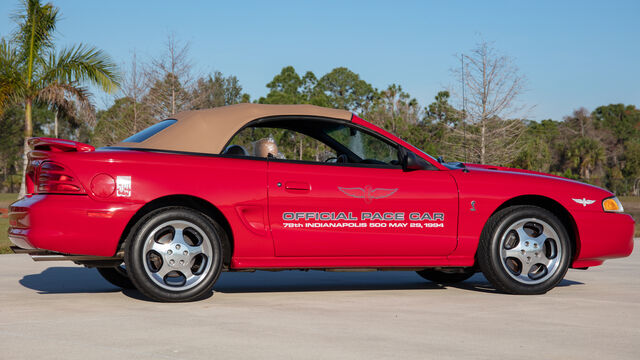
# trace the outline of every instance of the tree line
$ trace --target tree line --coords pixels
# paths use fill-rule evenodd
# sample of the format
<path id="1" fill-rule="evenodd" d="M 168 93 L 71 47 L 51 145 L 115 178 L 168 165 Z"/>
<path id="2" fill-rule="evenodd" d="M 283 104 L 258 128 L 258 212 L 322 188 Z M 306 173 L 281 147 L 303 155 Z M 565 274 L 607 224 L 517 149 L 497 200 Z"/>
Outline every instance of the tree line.
<path id="1" fill-rule="evenodd" d="M 98 67 L 83 78 L 80 66 L 61 77 L 51 79 L 49 92 L 33 88 L 26 98 L 31 100 L 29 108 L 23 97 L 6 97 L 7 82 L 0 71 L 0 190 L 16 192 L 21 181 L 25 127 L 25 120 L 30 118 L 33 136 L 61 137 L 101 146 L 112 145 L 154 123 L 181 111 L 210 108 L 248 102 L 267 104 L 308 104 L 348 110 L 397 135 L 430 154 L 448 161 L 461 161 L 514 167 L 550 173 L 602 186 L 622 195 L 640 193 L 640 110 L 633 105 L 617 104 L 601 105 L 591 112 L 584 108 L 570 109 L 564 119 L 527 120 L 528 107 L 521 103 L 526 81 L 510 57 L 499 53 L 485 41 L 460 57 L 453 74 L 455 89 L 441 89 L 430 104 L 421 104 L 398 84 L 391 84 L 382 89 L 377 89 L 355 72 L 345 67 L 339 67 L 319 76 L 310 71 L 299 72 L 292 66 L 286 66 L 266 84 L 267 96 L 253 99 L 243 89 L 237 77 L 216 71 L 210 74 L 195 74 L 193 60 L 189 54 L 189 45 L 169 36 L 161 53 L 147 61 L 140 61 L 134 52 L 125 69 L 117 74 L 100 50 L 79 46 L 85 62 Z M 120 90 L 106 109 L 97 110 L 87 104 L 88 90 L 81 86 L 81 80 L 88 80 L 108 91 L 117 84 Z M 285 156 L 292 159 L 318 157 L 318 145 L 305 144 L 305 138 L 278 139 L 295 144 Z M 3 57 L 9 42 L 3 38 L 0 48 L 0 62 Z M 29 0 L 26 5 L 46 7 L 35 0 Z M 111 77 L 100 77 L 100 65 Z M 42 43 L 45 49 L 52 43 L 46 38 Z M 70 58 L 75 53 L 60 53 Z M 19 43 L 20 37 L 13 36 L 13 41 Z M 5 62 L 2 66 L 16 66 Z"/>

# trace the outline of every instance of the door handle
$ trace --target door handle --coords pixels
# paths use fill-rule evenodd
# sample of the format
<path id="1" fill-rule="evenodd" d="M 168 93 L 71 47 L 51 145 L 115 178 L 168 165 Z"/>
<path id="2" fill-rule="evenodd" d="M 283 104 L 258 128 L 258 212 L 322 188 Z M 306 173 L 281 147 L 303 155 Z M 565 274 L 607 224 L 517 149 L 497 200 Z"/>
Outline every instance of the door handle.
<path id="1" fill-rule="evenodd" d="M 285 189 L 288 190 L 308 191 L 310 191 L 310 184 L 303 182 L 286 182 L 285 185 Z"/>

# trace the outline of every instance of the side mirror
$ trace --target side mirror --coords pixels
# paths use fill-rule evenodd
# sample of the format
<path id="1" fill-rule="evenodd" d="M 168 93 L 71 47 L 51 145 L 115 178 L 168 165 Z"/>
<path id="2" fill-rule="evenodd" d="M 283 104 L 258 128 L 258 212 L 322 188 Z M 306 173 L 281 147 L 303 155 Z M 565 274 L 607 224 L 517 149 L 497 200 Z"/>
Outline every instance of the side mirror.
<path id="1" fill-rule="evenodd" d="M 422 170 L 427 168 L 427 165 L 423 159 L 417 157 L 414 153 L 410 151 L 404 150 L 404 154 L 402 164 L 403 171 Z"/>

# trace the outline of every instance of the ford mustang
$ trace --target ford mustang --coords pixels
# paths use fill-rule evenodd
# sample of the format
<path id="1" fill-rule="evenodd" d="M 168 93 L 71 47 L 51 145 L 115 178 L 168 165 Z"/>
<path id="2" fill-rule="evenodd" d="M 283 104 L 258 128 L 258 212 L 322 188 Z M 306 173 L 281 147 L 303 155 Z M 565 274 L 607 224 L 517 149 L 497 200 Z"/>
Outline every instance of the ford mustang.
<path id="1" fill-rule="evenodd" d="M 442 161 L 349 112 L 306 105 L 274 105 L 242 104 L 212 109 L 183 112 L 149 127 L 114 146 L 95 149 L 90 145 L 60 139 L 32 138 L 26 179 L 28 195 L 11 205 L 9 236 L 15 252 L 30 254 L 36 260 L 66 260 L 97 269 L 104 278 L 120 287 L 134 287 L 147 296 L 158 301 L 191 301 L 208 296 L 222 271 L 309 269 L 326 270 L 415 270 L 422 278 L 441 283 L 459 283 L 480 270 L 498 291 L 515 294 L 543 294 L 558 285 L 569 268 L 585 268 L 600 265 L 607 259 L 629 256 L 633 249 L 634 222 L 613 193 L 600 188 L 553 175 L 502 167 Z"/>

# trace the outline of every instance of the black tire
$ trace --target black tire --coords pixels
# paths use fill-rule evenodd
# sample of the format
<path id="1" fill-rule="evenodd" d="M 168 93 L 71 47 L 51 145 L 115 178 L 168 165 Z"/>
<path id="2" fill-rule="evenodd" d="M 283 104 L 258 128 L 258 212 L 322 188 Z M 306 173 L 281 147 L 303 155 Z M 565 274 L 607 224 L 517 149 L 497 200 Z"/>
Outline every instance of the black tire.
<path id="1" fill-rule="evenodd" d="M 129 278 L 125 268 L 118 266 L 116 267 L 98 267 L 97 270 L 102 277 L 110 283 L 118 287 L 125 289 L 134 289 L 135 287 Z"/>
<path id="2" fill-rule="evenodd" d="M 212 292 L 213 285 L 219 277 L 222 268 L 223 256 L 221 240 L 223 235 L 218 233 L 221 228 L 214 220 L 195 210 L 184 207 L 167 207 L 152 212 L 143 217 L 132 230 L 132 235 L 127 239 L 125 247 L 125 264 L 132 282 L 140 292 L 152 299 L 164 302 L 181 302 L 198 300 L 209 296 Z M 186 250 L 199 248 L 203 249 L 198 260 Z M 180 280 L 184 277 L 180 284 L 173 284 L 168 280 L 175 279 Z M 162 254 L 154 249 L 148 249 L 151 247 L 163 247 Z M 189 283 L 189 277 L 198 278 L 193 283 Z M 183 228 L 178 232 L 179 226 Z M 164 276 L 156 275 L 166 273 Z"/>
<path id="3" fill-rule="evenodd" d="M 423 278 L 430 281 L 441 284 L 451 284 L 458 283 L 464 281 L 468 279 L 475 274 L 475 269 L 469 267 L 454 271 L 440 270 L 432 269 L 428 268 L 420 271 L 416 271 L 417 274 Z"/>
<path id="4" fill-rule="evenodd" d="M 564 225 L 554 214 L 538 206 L 520 205 L 503 209 L 492 216 L 485 226 L 481 235 L 477 256 L 478 265 L 485 276 L 498 291 L 513 294 L 526 295 L 543 294 L 555 287 L 564 277 L 568 269 L 572 253 L 569 237 Z M 534 238 L 541 239 L 540 235 L 542 230 L 537 230 L 534 225 L 539 225 L 546 229 L 545 225 L 549 226 L 557 236 L 550 236 L 543 246 L 538 246 Z M 521 225 L 525 223 L 526 230 L 532 232 L 531 237 L 525 237 L 521 242 L 519 233 L 513 228 Z M 516 248 L 515 253 L 521 253 L 523 260 L 503 254 L 507 251 L 511 251 Z M 550 269 L 543 265 L 536 264 L 536 261 L 552 261 L 554 268 Z M 537 246 L 538 251 L 544 254 L 544 260 L 538 260 L 539 254 L 529 245 L 529 241 Z M 532 272 L 523 273 L 525 266 L 530 266 L 539 278 L 535 279 Z M 517 248 L 508 244 L 517 243 Z M 524 247 L 526 243 L 527 248 L 522 250 L 516 250 Z M 520 266 L 520 273 L 516 270 Z M 514 239 L 512 233 L 516 234 Z"/>

